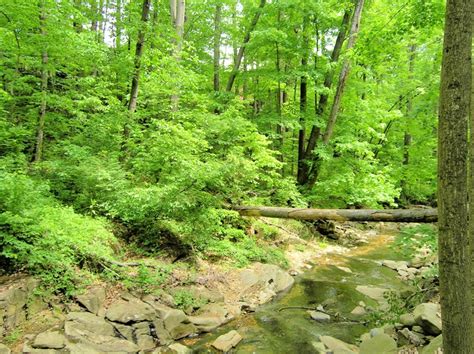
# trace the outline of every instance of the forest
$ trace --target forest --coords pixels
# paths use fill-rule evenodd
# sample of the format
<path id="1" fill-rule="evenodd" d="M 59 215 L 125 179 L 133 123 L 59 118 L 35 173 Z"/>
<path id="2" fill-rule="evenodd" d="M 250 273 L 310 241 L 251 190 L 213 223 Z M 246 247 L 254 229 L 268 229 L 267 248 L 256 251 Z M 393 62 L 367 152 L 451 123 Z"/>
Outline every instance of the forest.
<path id="1" fill-rule="evenodd" d="M 41 296 L 67 302 L 94 284 L 108 284 L 132 292 L 157 294 L 180 272 L 197 273 L 201 262 L 229 269 L 251 267 L 255 262 L 293 269 L 287 250 L 276 242 L 278 233 L 298 234 L 308 242 L 315 232 L 325 235 L 323 222 L 293 221 L 240 216 L 239 209 L 254 206 L 306 209 L 430 209 L 439 207 L 439 247 L 436 228 L 425 228 L 423 241 L 415 241 L 421 232 L 402 230 L 402 248 L 439 250 L 439 265 L 433 264 L 432 281 L 440 281 L 445 353 L 472 353 L 466 334 L 474 330 L 459 318 L 472 301 L 468 230 L 472 228 L 468 221 L 469 161 L 468 121 L 471 85 L 472 3 L 463 0 L 395 0 L 42 0 L 32 1 L 0 0 L 0 278 L 24 273 L 40 279 Z M 174 297 L 174 307 L 199 307 L 197 297 L 181 289 Z M 469 57 L 469 61 L 457 61 L 452 53 Z M 332 228 L 346 227 L 326 220 Z M 448 91 L 460 86 L 460 90 L 449 96 Z M 357 222 L 356 229 L 370 226 Z"/>

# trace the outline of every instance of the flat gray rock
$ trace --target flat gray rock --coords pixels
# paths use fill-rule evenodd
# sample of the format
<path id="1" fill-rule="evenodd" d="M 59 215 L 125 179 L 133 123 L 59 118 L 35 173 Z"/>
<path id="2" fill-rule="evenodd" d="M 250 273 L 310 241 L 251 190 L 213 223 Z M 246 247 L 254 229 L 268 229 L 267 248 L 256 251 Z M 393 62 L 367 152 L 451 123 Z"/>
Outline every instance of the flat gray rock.
<path id="1" fill-rule="evenodd" d="M 65 332 L 66 336 L 75 336 L 75 330 L 85 330 L 101 335 L 109 336 L 113 336 L 115 332 L 113 326 L 102 318 L 95 315 L 91 313 L 85 312 L 71 312 L 66 316 L 65 328 Z"/>
<path id="2" fill-rule="evenodd" d="M 213 347 L 218 350 L 225 352 L 229 351 L 231 348 L 236 347 L 241 340 L 242 340 L 242 337 L 237 331 L 233 330 L 217 338 L 212 344 Z"/>
<path id="3" fill-rule="evenodd" d="M 380 334 L 365 341 L 361 343 L 360 348 L 360 354 L 397 354 L 397 343 L 391 337 L 386 334 Z"/>
<path id="4" fill-rule="evenodd" d="M 422 303 L 416 307 L 413 313 L 416 323 L 423 328 L 424 332 L 431 335 L 437 335 L 441 334 L 442 328 L 441 318 L 438 315 L 440 308 L 438 304 L 432 303 Z"/>
<path id="5" fill-rule="evenodd" d="M 60 349 L 64 348 L 66 341 L 64 334 L 58 331 L 49 331 L 38 334 L 34 340 L 32 346 L 33 348 L 48 349 Z"/>
<path id="6" fill-rule="evenodd" d="M 126 301 L 124 300 L 120 300 L 113 303 L 107 310 L 105 315 L 107 319 L 111 321 L 126 324 L 133 322 L 151 321 L 156 318 L 156 313 L 152 306 L 137 299 L 135 300 Z"/>

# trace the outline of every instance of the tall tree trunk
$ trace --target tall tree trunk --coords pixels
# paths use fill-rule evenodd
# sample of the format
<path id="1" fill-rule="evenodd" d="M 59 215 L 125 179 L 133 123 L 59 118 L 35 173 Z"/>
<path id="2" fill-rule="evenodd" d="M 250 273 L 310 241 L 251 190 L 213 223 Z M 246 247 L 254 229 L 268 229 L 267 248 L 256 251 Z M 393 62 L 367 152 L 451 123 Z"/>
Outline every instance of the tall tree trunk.
<path id="1" fill-rule="evenodd" d="M 231 92 L 234 82 L 239 71 L 243 56 L 244 56 L 245 48 L 249 41 L 252 33 L 256 27 L 262 11 L 266 3 L 266 0 L 260 0 L 259 6 L 245 35 L 242 45 L 239 49 L 234 66 L 227 83 L 226 88 L 226 92 Z"/>
<path id="2" fill-rule="evenodd" d="M 344 61 L 339 77 L 338 84 L 331 109 L 322 139 L 323 144 L 327 144 L 331 138 L 336 122 L 343 94 L 350 71 L 350 61 L 347 57 Z M 357 0 L 352 19 L 351 28 L 349 32 L 348 42 L 346 48 L 347 52 L 351 50 L 355 44 L 360 25 L 360 20 L 364 4 L 364 0 Z M 318 157 L 314 157 L 311 166 L 306 175 L 306 184 L 308 188 L 312 188 L 318 179 L 321 166 L 321 161 Z M 316 127 L 316 136 L 314 142 L 316 148 L 318 137 L 321 133 Z M 314 150 L 310 149 L 314 146 L 308 146 L 307 153 L 309 154 Z M 319 107 L 325 107 L 327 100 L 327 96 L 326 101 Z M 310 140 L 309 145 L 314 143 Z"/>
<path id="3" fill-rule="evenodd" d="M 472 0 L 447 0 L 443 53 L 439 116 L 438 165 L 439 252 L 440 296 L 443 330 L 443 345 L 445 354 L 472 354 L 473 331 L 471 317 L 471 262 L 468 228 L 468 220 L 467 157 L 468 148 L 467 141 L 472 77 L 471 64 L 472 26 Z"/>
<path id="4" fill-rule="evenodd" d="M 47 68 L 48 62 L 48 53 L 46 49 L 47 48 L 43 48 L 41 56 L 41 97 L 37 128 L 36 137 L 35 151 L 33 161 L 35 162 L 39 162 L 42 160 L 44 140 L 44 130 L 47 108 L 47 99 L 48 77 L 48 72 Z M 39 14 L 41 37 L 42 35 L 44 41 L 47 34 L 46 29 L 46 12 L 45 5 L 44 1 L 40 1 L 40 16 Z"/>
<path id="5" fill-rule="evenodd" d="M 309 52 L 309 39 L 307 33 L 308 22 L 308 18 L 309 17 L 305 16 L 303 22 L 303 38 L 302 42 L 303 52 L 303 56 L 301 60 L 301 63 L 303 74 L 300 79 L 300 113 L 299 124 L 300 124 L 298 136 L 298 166 L 297 179 L 298 183 L 302 183 L 304 177 L 305 151 L 305 146 L 306 122 L 307 100 L 307 68 Z"/>
<path id="6" fill-rule="evenodd" d="M 214 53 L 213 62 L 214 66 L 213 85 L 216 92 L 220 91 L 220 57 L 221 35 L 221 20 L 222 4 L 217 4 L 215 9 L 214 24 Z"/>
<path id="7" fill-rule="evenodd" d="M 350 59 L 346 58 L 344 61 L 342 69 L 339 76 L 338 84 L 326 127 L 323 137 L 323 143 L 327 145 L 332 135 L 336 122 L 340 107 L 341 101 L 346 84 L 351 68 Z M 355 46 L 357 35 L 359 31 L 361 16 L 364 4 L 364 0 L 358 0 L 355 9 L 348 41 L 347 46 L 347 51 L 349 51 Z"/>
<path id="8" fill-rule="evenodd" d="M 141 66 L 141 60 L 143 53 L 144 44 L 146 29 L 146 24 L 148 21 L 150 8 L 150 4 L 151 0 L 144 0 L 142 7 L 141 22 L 141 26 L 138 35 L 136 46 L 134 62 L 134 71 L 131 85 L 129 101 L 128 106 L 128 116 L 127 121 L 124 128 L 124 143 L 121 150 L 126 151 L 126 141 L 130 135 L 130 126 L 134 111 L 136 111 L 138 94 Z"/>
<path id="9" fill-rule="evenodd" d="M 469 140 L 469 189 L 468 197 L 469 203 L 469 235 L 471 263 L 471 330 L 474 330 L 474 254 L 474 61 L 471 57 L 471 62 L 472 68 L 471 73 L 472 77 L 471 86 L 471 103 L 469 129 L 470 133 Z M 472 33 L 473 45 L 474 43 L 474 18 L 471 18 L 471 23 L 473 24 Z M 471 353 L 474 353 L 474 340 L 471 341 Z"/>
<path id="10" fill-rule="evenodd" d="M 122 0 L 116 0 L 115 11 L 115 49 L 118 51 L 120 48 L 121 44 L 121 40 L 122 26 L 121 27 L 122 21 Z"/>
<path id="11" fill-rule="evenodd" d="M 177 62 L 181 62 L 181 55 L 183 43 L 184 26 L 185 18 L 185 0 L 171 0 L 170 4 L 172 8 L 171 9 L 171 15 L 174 20 L 174 24 L 176 33 L 176 47 L 175 45 L 174 55 Z M 179 92 L 176 92 L 171 95 L 171 106 L 173 111 L 177 111 L 179 103 Z M 179 89 L 176 90 L 179 91 Z"/>
<path id="12" fill-rule="evenodd" d="M 307 184 L 310 171 L 310 166 L 306 160 L 313 158 L 313 152 L 316 147 L 317 143 L 321 136 L 321 131 L 317 121 L 324 115 L 328 100 L 328 93 L 324 93 L 319 96 L 319 99 L 317 106 L 315 103 L 315 114 L 316 116 L 311 130 L 306 149 L 304 151 L 303 161 L 301 175 L 297 182 L 301 185 Z M 351 16 L 350 11 L 345 11 L 342 21 L 331 56 L 331 63 L 336 63 L 339 59 L 344 41 L 346 37 L 347 31 Z M 326 74 L 324 80 L 324 87 L 329 90 L 331 89 L 333 81 L 334 73 L 330 68 Z M 312 163 L 318 163 L 317 161 Z"/>
<path id="13" fill-rule="evenodd" d="M 412 136 L 409 129 L 409 125 L 407 123 L 406 128 L 404 133 L 403 156 L 403 176 L 401 182 L 401 196 L 402 200 L 407 201 L 408 197 L 406 191 L 406 173 L 410 160 L 410 147 L 412 143 Z M 411 82 L 413 79 L 415 58 L 416 46 L 414 44 L 409 47 L 409 57 L 408 80 Z M 409 119 L 412 113 L 412 97 L 408 96 L 406 103 L 406 118 Z"/>
<path id="14" fill-rule="evenodd" d="M 144 44 L 146 28 L 146 23 L 148 22 L 150 6 L 150 0 L 144 0 L 143 2 L 141 20 L 142 24 L 140 29 L 138 35 L 136 46 L 134 62 L 134 71 L 132 79 L 132 83 L 130 93 L 130 97 L 128 107 L 129 113 L 134 113 L 136 109 L 138 93 L 140 75 L 141 67 L 141 61 L 143 53 Z"/>

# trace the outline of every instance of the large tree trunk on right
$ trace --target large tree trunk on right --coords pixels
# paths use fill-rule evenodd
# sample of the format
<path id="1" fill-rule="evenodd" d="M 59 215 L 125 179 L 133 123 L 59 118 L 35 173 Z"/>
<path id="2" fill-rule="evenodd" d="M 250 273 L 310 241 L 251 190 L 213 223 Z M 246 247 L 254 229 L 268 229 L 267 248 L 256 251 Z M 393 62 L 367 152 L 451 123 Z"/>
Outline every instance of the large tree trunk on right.
<path id="1" fill-rule="evenodd" d="M 468 226 L 467 151 L 468 120 L 470 106 L 471 82 L 472 0 L 448 0 L 447 3 L 441 79 L 441 88 L 439 113 L 438 168 L 439 249 L 440 296 L 443 330 L 444 354 L 472 354 L 473 329 L 471 319 L 471 294 L 470 290 L 471 278 Z"/>

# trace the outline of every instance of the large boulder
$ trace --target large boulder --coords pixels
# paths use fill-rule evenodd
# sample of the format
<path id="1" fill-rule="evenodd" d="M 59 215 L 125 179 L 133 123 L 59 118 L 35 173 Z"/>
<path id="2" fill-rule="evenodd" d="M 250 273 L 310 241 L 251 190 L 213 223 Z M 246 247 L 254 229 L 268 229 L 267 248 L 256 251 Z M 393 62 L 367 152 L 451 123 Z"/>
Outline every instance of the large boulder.
<path id="1" fill-rule="evenodd" d="M 91 313 L 85 312 L 72 312 L 67 315 L 65 325 L 64 325 L 66 336 L 70 336 L 75 337 L 77 334 L 77 330 L 86 330 L 95 333 L 99 335 L 110 336 L 114 336 L 115 332 L 113 326 L 102 318 L 95 315 Z"/>
<path id="2" fill-rule="evenodd" d="M 212 344 L 214 348 L 223 352 L 227 352 L 232 348 L 237 346 L 242 339 L 242 337 L 237 331 L 233 330 L 231 331 L 218 337 Z"/>
<path id="3" fill-rule="evenodd" d="M 102 310 L 105 301 L 106 295 L 105 289 L 101 287 L 95 287 L 87 290 L 86 294 L 78 295 L 76 298 L 77 302 L 84 306 L 88 311 L 97 315 Z"/>
<path id="4" fill-rule="evenodd" d="M 37 335 L 32 344 L 32 348 L 49 349 L 61 349 L 65 347 L 66 341 L 64 334 L 58 331 L 47 331 Z"/>
<path id="5" fill-rule="evenodd" d="M 70 339 L 75 350 L 83 350 L 83 353 L 108 352 L 125 352 L 130 353 L 137 352 L 141 349 L 136 344 L 130 341 L 112 336 L 102 335 L 81 329 L 75 329 L 74 337 L 67 336 Z M 75 347 L 79 344 L 82 349 L 78 349 Z M 71 345 L 67 345 L 68 349 Z"/>
<path id="6" fill-rule="evenodd" d="M 440 305 L 433 303 L 422 303 L 416 307 L 413 313 L 416 323 L 422 327 L 425 333 L 436 336 L 442 333 L 442 326 L 440 314 Z"/>
<path id="7" fill-rule="evenodd" d="M 126 324 L 136 322 L 149 321 L 153 321 L 156 317 L 156 313 L 153 307 L 148 304 L 137 299 L 130 299 L 129 301 L 119 300 L 113 303 L 107 310 L 105 314 L 106 318 L 111 321 Z"/>
<path id="8" fill-rule="evenodd" d="M 392 339 L 389 335 L 385 334 L 380 334 L 362 342 L 360 346 L 360 354 L 397 354 L 397 345 L 394 339 Z"/>

